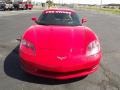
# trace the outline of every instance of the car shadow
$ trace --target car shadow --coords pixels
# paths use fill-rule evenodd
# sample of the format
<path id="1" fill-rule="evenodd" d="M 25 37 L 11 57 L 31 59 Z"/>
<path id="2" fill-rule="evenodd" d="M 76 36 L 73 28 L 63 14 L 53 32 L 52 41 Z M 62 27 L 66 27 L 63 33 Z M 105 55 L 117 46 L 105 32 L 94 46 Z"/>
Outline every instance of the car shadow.
<path id="1" fill-rule="evenodd" d="M 20 68 L 20 65 L 18 53 L 18 46 L 5 58 L 4 65 L 4 71 L 7 76 L 17 79 L 23 81 L 33 83 L 41 84 L 50 85 L 54 85 L 63 84 L 70 83 L 82 80 L 85 78 L 86 78 L 86 76 L 84 77 L 78 78 L 67 80 L 57 80 L 45 78 L 35 76 L 27 74 Z"/>

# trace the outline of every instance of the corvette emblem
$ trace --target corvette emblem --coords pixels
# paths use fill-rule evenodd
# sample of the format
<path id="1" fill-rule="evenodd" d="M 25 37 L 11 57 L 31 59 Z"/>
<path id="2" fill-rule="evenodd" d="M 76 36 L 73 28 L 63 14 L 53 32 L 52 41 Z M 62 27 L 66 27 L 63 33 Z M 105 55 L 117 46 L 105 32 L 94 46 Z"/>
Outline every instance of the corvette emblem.
<path id="1" fill-rule="evenodd" d="M 68 57 L 66 56 L 57 56 L 57 59 L 62 60 L 64 60 Z"/>

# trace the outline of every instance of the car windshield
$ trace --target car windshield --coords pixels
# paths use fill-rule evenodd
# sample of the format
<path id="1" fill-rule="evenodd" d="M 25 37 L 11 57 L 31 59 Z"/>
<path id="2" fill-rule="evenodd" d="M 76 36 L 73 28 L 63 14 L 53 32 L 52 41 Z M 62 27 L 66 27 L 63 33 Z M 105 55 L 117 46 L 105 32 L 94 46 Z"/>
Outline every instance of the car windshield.
<path id="1" fill-rule="evenodd" d="M 59 13 L 43 13 L 39 18 L 37 22 L 39 25 L 54 25 L 67 26 L 77 26 L 81 25 L 79 19 L 79 17 L 74 13 L 64 13 L 66 12 L 62 13 L 63 12 Z"/>

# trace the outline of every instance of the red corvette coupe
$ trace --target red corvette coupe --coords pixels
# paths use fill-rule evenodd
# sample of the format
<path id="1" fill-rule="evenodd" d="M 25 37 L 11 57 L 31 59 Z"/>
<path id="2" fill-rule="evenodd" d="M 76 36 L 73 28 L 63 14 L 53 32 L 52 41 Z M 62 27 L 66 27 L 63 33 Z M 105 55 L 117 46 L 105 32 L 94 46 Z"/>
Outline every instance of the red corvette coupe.
<path id="1" fill-rule="evenodd" d="M 37 24 L 31 26 L 26 30 L 22 36 L 19 49 L 19 53 L 21 65 L 22 69 L 26 72 L 30 73 L 30 74 L 48 78 L 57 79 L 68 79 L 85 76 L 96 71 L 99 65 L 102 54 L 101 55 L 100 43 L 97 35 L 89 28 L 81 25 L 87 20 L 84 17 L 80 22 L 79 18 L 74 10 L 66 9 L 46 9 L 48 10 L 44 10 L 38 19 L 34 17 L 34 18 L 31 19 Z"/>

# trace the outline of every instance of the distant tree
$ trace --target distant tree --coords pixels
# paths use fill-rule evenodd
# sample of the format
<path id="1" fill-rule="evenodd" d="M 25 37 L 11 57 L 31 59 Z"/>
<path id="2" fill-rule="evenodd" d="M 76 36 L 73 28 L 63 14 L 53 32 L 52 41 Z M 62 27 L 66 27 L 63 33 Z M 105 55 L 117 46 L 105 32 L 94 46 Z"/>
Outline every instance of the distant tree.
<path id="1" fill-rule="evenodd" d="M 45 2 L 49 5 L 47 6 L 50 7 L 54 4 L 53 1 L 49 0 L 48 0 Z"/>
<path id="2" fill-rule="evenodd" d="M 119 8 L 120 10 L 120 5 Z"/>

